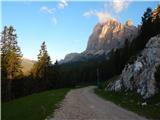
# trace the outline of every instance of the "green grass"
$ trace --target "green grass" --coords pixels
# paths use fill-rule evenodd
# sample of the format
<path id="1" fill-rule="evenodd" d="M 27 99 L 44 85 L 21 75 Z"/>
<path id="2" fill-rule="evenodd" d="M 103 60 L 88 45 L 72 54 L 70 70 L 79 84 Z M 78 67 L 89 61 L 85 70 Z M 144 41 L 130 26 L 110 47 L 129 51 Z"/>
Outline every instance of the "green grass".
<path id="1" fill-rule="evenodd" d="M 52 114 L 57 107 L 58 109 L 58 103 L 63 100 L 66 94 L 70 89 L 68 88 L 62 88 L 64 89 L 60 89 L 52 90 L 44 92 L 31 95 L 29 95 L 29 96 L 17 99 L 10 102 L 4 103 L 2 103 L 2 112 L 1 114 L 2 120 L 43 120 L 48 116 Z"/>
<path id="2" fill-rule="evenodd" d="M 155 120 L 160 120 L 160 94 L 158 94 L 151 98 L 146 100 L 142 99 L 138 94 L 132 92 L 128 92 L 122 91 L 120 92 L 106 91 L 103 89 L 96 88 L 95 91 L 96 94 L 101 97 L 107 100 L 111 101 L 120 106 L 125 108 L 138 114 L 144 116 L 148 118 L 157 119 Z M 143 101 L 144 102 L 147 102 L 147 105 L 146 106 L 142 106 Z"/>

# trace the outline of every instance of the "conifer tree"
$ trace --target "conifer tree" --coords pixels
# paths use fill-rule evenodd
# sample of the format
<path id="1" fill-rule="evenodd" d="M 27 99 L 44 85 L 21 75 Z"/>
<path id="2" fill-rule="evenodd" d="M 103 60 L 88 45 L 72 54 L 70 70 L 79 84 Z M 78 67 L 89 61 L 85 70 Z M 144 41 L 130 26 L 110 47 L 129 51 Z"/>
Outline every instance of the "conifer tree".
<path id="1" fill-rule="evenodd" d="M 151 8 L 147 8 L 147 9 L 142 17 L 142 22 L 143 24 L 147 22 L 147 21 L 150 17 L 152 13 L 152 9 Z"/>
<path id="2" fill-rule="evenodd" d="M 44 77 L 42 78 L 46 77 L 47 70 L 48 68 L 51 64 L 50 56 L 48 55 L 47 48 L 45 44 L 45 42 L 43 42 L 41 46 L 40 53 L 38 55 L 38 60 L 34 65 L 32 72 L 34 77 L 38 77 L 41 78 Z"/>
<path id="3" fill-rule="evenodd" d="M 11 96 L 11 90 L 12 80 L 21 73 L 21 66 L 22 58 L 21 60 L 22 56 L 21 51 L 18 45 L 17 40 L 16 30 L 11 26 L 9 27 L 5 26 L 4 29 L 1 34 L 1 58 L 2 62 L 1 60 L 2 66 L 2 77 L 4 77 L 8 79 L 8 96 L 10 100 Z"/>
<path id="4" fill-rule="evenodd" d="M 150 31 L 152 31 L 156 34 L 153 34 L 153 36 L 160 33 L 160 3 L 158 6 L 153 12 L 151 16 L 151 22 L 153 25 L 152 26 L 152 30 Z"/>

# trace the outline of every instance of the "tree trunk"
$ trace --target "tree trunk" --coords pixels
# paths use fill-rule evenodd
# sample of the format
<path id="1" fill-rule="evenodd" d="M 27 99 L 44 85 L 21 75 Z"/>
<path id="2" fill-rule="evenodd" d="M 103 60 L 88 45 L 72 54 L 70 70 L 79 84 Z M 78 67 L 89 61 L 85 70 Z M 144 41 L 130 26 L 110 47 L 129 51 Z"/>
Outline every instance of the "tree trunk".
<path id="1" fill-rule="evenodd" d="M 100 83 L 99 78 L 99 69 L 97 67 L 97 85 L 101 84 Z"/>
<path id="2" fill-rule="evenodd" d="M 8 74 L 8 88 L 7 86 L 8 92 L 8 100 L 11 100 L 12 96 L 12 82 L 13 78 L 11 73 L 9 76 Z"/>

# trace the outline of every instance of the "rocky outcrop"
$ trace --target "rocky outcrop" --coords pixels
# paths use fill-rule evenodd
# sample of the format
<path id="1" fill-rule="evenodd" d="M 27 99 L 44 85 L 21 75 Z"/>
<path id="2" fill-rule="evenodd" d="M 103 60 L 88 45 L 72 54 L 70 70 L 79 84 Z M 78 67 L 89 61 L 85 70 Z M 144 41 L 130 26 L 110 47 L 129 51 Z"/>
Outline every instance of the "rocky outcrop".
<path id="1" fill-rule="evenodd" d="M 135 63 L 126 65 L 122 72 L 119 79 L 115 81 L 108 84 L 107 89 L 110 90 L 119 91 L 123 88 L 125 88 L 127 90 L 135 90 L 145 99 L 150 97 L 154 95 L 159 91 L 156 85 L 155 74 L 157 66 L 159 66 L 160 64 L 160 35 L 158 35 L 156 36 L 151 38 L 146 45 L 144 49 L 134 62 Z"/>
<path id="2" fill-rule="evenodd" d="M 107 20 L 105 23 L 101 24 L 97 24 L 94 29 L 89 39 L 86 51 L 96 51 L 103 50 L 105 51 L 110 50 L 114 48 L 119 48 L 123 46 L 124 45 L 124 41 L 127 39 L 131 41 L 132 39 L 136 37 L 138 33 L 138 29 L 134 26 L 133 27 L 133 22 L 130 20 L 127 21 L 126 24 L 122 24 L 116 21 L 117 20 L 109 19 L 111 20 Z"/>
<path id="3" fill-rule="evenodd" d="M 101 60 L 105 59 L 105 57 L 106 53 L 102 50 L 99 51 L 94 53 L 95 52 L 89 52 L 75 53 L 71 53 L 66 55 L 64 59 L 65 60 L 61 60 L 60 59 L 59 64 L 69 63 L 76 62 L 84 62 L 97 59 L 101 59 Z"/>
<path id="4" fill-rule="evenodd" d="M 128 27 L 133 26 L 133 24 L 132 20 L 128 20 L 127 22 L 126 20 L 126 26 L 130 26 Z"/>
<path id="5" fill-rule="evenodd" d="M 65 56 L 64 60 L 59 61 L 59 63 L 66 63 L 72 61 L 74 58 L 79 55 L 79 53 L 70 53 L 70 54 L 68 54 Z M 64 61 L 65 60 L 65 61 Z"/>

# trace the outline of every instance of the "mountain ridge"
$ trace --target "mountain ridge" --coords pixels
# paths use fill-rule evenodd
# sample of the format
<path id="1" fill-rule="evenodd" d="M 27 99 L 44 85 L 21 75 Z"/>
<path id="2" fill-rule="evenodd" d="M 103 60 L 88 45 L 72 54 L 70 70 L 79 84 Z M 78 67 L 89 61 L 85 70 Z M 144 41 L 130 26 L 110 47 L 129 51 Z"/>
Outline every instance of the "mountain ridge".
<path id="1" fill-rule="evenodd" d="M 111 19 L 110 19 L 104 23 L 97 23 L 93 29 L 93 30 L 90 36 L 89 37 L 87 47 L 82 53 L 71 53 L 66 55 L 64 59 L 59 61 L 60 64 L 71 62 L 84 61 L 91 57 L 100 56 L 106 56 L 111 50 L 123 47 L 126 39 L 127 40 L 130 42 L 138 35 L 139 29 L 132 24 L 134 23 L 130 20 L 126 21 L 126 23 L 124 24 L 118 22 L 118 21 Z"/>
<path id="2" fill-rule="evenodd" d="M 21 62 L 22 67 L 22 71 L 24 75 L 30 74 L 29 73 L 33 66 L 36 61 L 35 60 L 31 60 L 27 58 L 24 58 L 23 56 L 22 60 L 22 64 Z"/>

